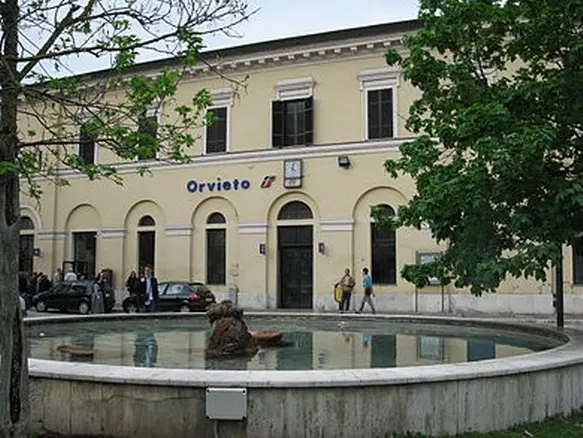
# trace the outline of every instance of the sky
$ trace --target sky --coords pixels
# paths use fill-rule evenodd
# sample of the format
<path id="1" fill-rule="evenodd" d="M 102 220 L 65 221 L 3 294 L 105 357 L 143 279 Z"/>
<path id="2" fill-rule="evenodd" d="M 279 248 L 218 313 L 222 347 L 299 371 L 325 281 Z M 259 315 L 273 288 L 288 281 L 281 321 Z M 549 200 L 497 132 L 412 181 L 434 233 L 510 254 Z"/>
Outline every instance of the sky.
<path id="1" fill-rule="evenodd" d="M 248 21 L 237 28 L 241 38 L 228 38 L 224 36 L 208 37 L 205 42 L 208 47 L 213 49 L 281 38 L 375 24 L 413 19 L 417 16 L 418 0 L 249 0 L 250 10 L 260 9 Z"/>
<path id="2" fill-rule="evenodd" d="M 258 10 L 249 19 L 235 27 L 238 37 L 230 37 L 223 34 L 204 36 L 205 50 L 217 49 L 288 37 L 404 20 L 417 18 L 418 0 L 248 0 L 249 11 Z M 111 64 L 109 59 L 85 56 L 81 58 L 72 57 L 67 60 L 56 71 L 51 62 L 42 63 L 38 70 L 54 76 L 64 76 L 89 72 L 109 68 Z M 141 62 L 168 56 L 153 52 L 141 52 L 137 61 Z"/>

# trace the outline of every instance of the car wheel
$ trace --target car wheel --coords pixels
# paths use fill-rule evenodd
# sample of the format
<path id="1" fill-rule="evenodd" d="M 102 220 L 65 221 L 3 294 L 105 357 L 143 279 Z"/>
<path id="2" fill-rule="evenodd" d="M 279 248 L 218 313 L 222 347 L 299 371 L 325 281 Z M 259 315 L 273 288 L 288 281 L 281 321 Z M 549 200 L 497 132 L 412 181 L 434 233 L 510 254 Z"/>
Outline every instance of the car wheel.
<path id="1" fill-rule="evenodd" d="M 191 310 L 189 305 L 185 304 L 184 304 L 180 307 L 179 311 L 185 313 L 190 312 Z"/>
<path id="2" fill-rule="evenodd" d="M 128 303 L 125 307 L 125 309 L 124 309 L 126 313 L 137 313 L 138 311 L 138 306 L 134 303 Z"/>
<path id="3" fill-rule="evenodd" d="M 47 307 L 45 303 L 44 302 L 39 300 L 36 304 L 35 307 L 36 311 L 39 312 L 45 312 L 47 311 Z"/>
<path id="4" fill-rule="evenodd" d="M 82 314 L 85 315 L 89 313 L 90 307 L 88 303 L 84 301 L 80 303 L 78 307 L 78 311 Z"/>

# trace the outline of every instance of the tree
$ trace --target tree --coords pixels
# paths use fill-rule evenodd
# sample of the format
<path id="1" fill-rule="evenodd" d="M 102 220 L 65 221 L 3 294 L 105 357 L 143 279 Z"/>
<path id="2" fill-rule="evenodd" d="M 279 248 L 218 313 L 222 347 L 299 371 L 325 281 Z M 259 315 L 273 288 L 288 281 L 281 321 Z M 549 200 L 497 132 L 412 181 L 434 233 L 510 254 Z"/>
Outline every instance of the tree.
<path id="1" fill-rule="evenodd" d="M 189 160 L 189 147 L 196 141 L 191 127 L 209 122 L 203 112 L 210 101 L 209 94 L 203 90 L 192 96 L 187 104 L 172 102 L 178 83 L 196 62 L 206 62 L 200 56 L 203 35 L 220 32 L 230 34 L 232 29 L 251 14 L 244 0 L 132 0 L 113 2 L 98 0 L 0 0 L 0 18 L 2 29 L 0 40 L 0 395 L 0 437 L 25 436 L 29 417 L 27 360 L 22 320 L 18 307 L 17 290 L 20 209 L 19 198 L 21 190 L 36 198 L 42 195 L 42 178 L 60 185 L 68 184 L 61 171 L 68 168 L 87 175 L 91 179 L 108 178 L 121 183 L 114 166 L 95 164 L 78 155 L 73 146 L 79 143 L 79 126 L 83 125 L 83 138 L 97 141 L 100 147 L 109 149 L 123 159 L 163 155 L 165 159 L 178 163 Z M 78 65 L 92 58 L 109 58 L 110 71 L 66 77 L 71 60 L 78 59 Z M 172 54 L 167 67 L 147 76 L 136 64 L 140 54 Z M 172 114 L 159 124 L 151 121 L 150 112 L 159 110 L 165 101 Z"/>
<path id="2" fill-rule="evenodd" d="M 578 0 L 421 0 L 419 17 L 425 26 L 419 32 L 405 39 L 406 55 L 392 49 L 386 53 L 387 64 L 402 66 L 404 77 L 422 92 L 410 109 L 408 128 L 419 136 L 414 141 L 404 144 L 397 159 L 385 161 L 385 167 L 393 178 L 402 173 L 414 178 L 417 194 L 399 210 L 395 219 L 383 218 L 388 226 L 429 227 L 433 237 L 445 247 L 442 257 L 436 262 L 421 266 L 405 266 L 401 274 L 419 287 L 426 286 L 430 276 L 442 277 L 444 285 L 454 281 L 455 287 L 469 287 L 472 293 L 494 292 L 506 277 L 532 277 L 544 281 L 548 269 L 562 261 L 562 245 L 572 243 L 583 231 L 583 3 Z"/>

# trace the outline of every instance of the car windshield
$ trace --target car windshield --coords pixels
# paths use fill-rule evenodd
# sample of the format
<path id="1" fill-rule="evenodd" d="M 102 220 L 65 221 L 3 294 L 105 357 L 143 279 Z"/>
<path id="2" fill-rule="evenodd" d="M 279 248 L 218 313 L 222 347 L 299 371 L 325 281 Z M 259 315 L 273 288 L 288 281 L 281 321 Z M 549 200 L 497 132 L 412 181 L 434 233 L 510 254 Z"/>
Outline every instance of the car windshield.
<path id="1" fill-rule="evenodd" d="M 179 283 L 174 283 L 176 284 L 170 284 L 166 290 L 164 295 L 176 295 L 181 294 L 185 286 L 184 285 Z"/>

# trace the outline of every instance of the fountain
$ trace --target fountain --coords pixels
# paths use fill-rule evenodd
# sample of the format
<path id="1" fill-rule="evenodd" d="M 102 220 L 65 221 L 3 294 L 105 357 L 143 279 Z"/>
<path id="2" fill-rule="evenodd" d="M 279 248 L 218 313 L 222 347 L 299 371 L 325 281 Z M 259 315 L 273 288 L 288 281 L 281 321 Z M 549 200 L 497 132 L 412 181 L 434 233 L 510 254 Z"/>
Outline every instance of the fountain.
<path id="1" fill-rule="evenodd" d="M 519 423 L 537 421 L 549 415 L 568 413 L 583 405 L 583 334 L 576 330 L 559 331 L 544 326 L 448 317 L 282 313 L 244 313 L 227 301 L 203 314 L 117 314 L 31 318 L 26 320 L 31 352 L 30 367 L 33 432 L 69 435 L 197 437 L 327 437 L 388 436 L 410 432 L 432 436 L 506 428 Z"/>

